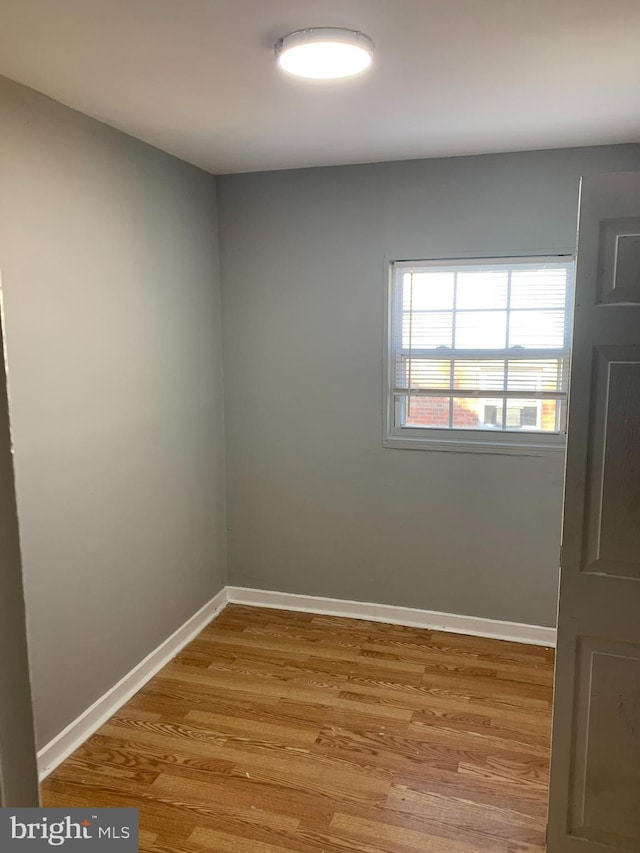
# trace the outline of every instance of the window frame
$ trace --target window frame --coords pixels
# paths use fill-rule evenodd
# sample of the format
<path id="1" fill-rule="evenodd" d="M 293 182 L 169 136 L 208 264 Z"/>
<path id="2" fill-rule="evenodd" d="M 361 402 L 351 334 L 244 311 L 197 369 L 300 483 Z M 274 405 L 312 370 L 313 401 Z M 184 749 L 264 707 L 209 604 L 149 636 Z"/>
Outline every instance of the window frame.
<path id="1" fill-rule="evenodd" d="M 413 260 L 385 260 L 387 277 L 385 309 L 384 390 L 385 400 L 383 446 L 390 448 L 538 456 L 549 454 L 564 453 L 566 446 L 566 421 L 568 398 L 565 404 L 564 423 L 559 433 L 523 432 L 497 430 L 405 427 L 397 425 L 399 401 L 394 397 L 394 321 L 397 315 L 398 306 L 393 300 L 399 300 L 399 289 L 395 285 L 397 271 L 407 268 L 458 267 L 492 264 L 571 264 L 572 268 L 568 283 L 565 307 L 565 345 L 563 352 L 568 353 L 570 372 L 575 284 L 575 255 L 568 250 L 536 254 L 497 256 L 466 256 Z"/>

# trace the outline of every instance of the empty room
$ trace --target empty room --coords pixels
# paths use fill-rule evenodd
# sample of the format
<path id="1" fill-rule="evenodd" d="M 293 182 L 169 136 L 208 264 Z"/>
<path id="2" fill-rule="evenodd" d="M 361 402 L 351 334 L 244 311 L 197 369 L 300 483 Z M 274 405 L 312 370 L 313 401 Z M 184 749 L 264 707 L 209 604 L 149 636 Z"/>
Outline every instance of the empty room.
<path id="1" fill-rule="evenodd" d="M 640 841 L 640 1 L 625 0 L 0 0 L 0 276 L 3 354 L 0 399 L 0 851 L 62 849 L 173 853 L 639 853 Z"/>

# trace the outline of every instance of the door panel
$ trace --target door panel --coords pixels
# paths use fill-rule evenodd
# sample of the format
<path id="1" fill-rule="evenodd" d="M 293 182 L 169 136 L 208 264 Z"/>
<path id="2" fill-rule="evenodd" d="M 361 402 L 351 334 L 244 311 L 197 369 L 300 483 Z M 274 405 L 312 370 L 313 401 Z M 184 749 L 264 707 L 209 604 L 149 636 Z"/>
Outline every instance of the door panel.
<path id="1" fill-rule="evenodd" d="M 588 472 L 588 509 L 585 521 L 587 544 L 581 570 L 637 579 L 640 575 L 640 346 L 634 347 L 601 347 L 596 349 L 594 372 L 594 410 Z"/>
<path id="2" fill-rule="evenodd" d="M 628 303 L 640 304 L 640 277 L 638 273 L 640 266 L 640 218 L 633 217 L 614 220 L 603 220 L 600 225 L 599 270 L 599 303 L 604 304 Z"/>
<path id="3" fill-rule="evenodd" d="M 549 853 L 592 853 L 614 849 L 640 853 L 640 173 L 583 178 L 581 187 L 573 353 L 572 362 L 555 690 L 548 843 Z"/>
<path id="4" fill-rule="evenodd" d="M 572 816 L 572 828 L 588 838 L 606 841 L 614 836 L 640 838 L 640 813 L 637 808 L 637 767 L 640 760 L 640 739 L 638 735 L 638 722 L 640 718 L 640 646 L 612 643 L 588 638 L 581 644 L 581 683 L 589 685 L 590 689 L 584 705 L 590 710 L 584 726 L 576 731 L 577 756 L 583 756 L 583 767 L 575 768 L 582 771 L 576 778 L 577 809 Z M 621 849 L 638 850 L 636 844 Z"/>
<path id="5" fill-rule="evenodd" d="M 27 640 L 17 517 L 4 359 L 0 357 L 0 806 L 38 806 L 39 798 L 27 653 Z M 0 322 L 0 356 L 3 355 L 2 334 Z"/>

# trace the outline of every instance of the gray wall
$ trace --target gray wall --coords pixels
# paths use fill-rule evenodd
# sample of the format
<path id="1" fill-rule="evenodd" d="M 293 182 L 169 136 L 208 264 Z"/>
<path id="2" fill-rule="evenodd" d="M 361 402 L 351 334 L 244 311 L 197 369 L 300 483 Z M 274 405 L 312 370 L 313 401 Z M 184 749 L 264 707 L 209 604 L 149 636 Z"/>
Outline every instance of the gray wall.
<path id="1" fill-rule="evenodd" d="M 223 404 L 215 183 L 211 176 L 6 80 L 0 82 L 0 260 L 6 312 L 10 394 L 36 720 L 40 747 L 193 614 L 225 583 Z"/>
<path id="2" fill-rule="evenodd" d="M 640 169 L 640 146 L 621 146 L 227 176 L 219 179 L 219 198 L 225 370 L 230 584 L 409 606 L 548 626 L 555 624 L 563 474 L 561 455 L 532 458 L 382 448 L 382 377 L 385 258 L 438 258 L 473 253 L 483 257 L 573 250 L 575 240 L 578 182 L 580 174 Z"/>

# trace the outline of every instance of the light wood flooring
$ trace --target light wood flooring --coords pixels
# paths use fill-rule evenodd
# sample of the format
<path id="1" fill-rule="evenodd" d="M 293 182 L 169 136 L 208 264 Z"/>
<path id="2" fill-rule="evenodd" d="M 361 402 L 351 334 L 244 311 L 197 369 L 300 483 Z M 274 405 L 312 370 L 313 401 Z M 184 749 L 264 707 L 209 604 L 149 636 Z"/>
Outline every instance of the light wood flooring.
<path id="1" fill-rule="evenodd" d="M 533 853 L 544 850 L 553 668 L 553 650 L 499 641 L 369 622 L 231 605 L 127 704 L 42 784 L 45 806 L 137 806 L 140 810 L 141 850 L 150 853 L 417 853 Z"/>

